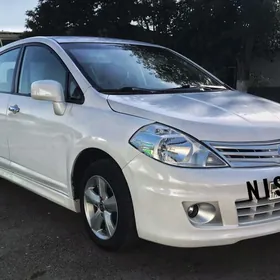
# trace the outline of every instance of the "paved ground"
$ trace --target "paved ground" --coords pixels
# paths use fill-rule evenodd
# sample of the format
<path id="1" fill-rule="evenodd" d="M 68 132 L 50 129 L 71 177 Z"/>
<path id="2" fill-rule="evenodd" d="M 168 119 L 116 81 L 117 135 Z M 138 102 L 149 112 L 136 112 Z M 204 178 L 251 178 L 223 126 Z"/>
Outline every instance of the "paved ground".
<path id="1" fill-rule="evenodd" d="M 280 269 L 280 250 L 279 246 L 280 234 L 258 239 L 243 242 L 233 246 L 197 249 L 177 249 L 151 244 L 147 242 L 141 242 L 141 248 L 129 253 L 123 254 L 106 253 L 95 247 L 84 233 L 82 224 L 78 215 L 60 207 L 23 189 L 5 181 L 0 181 L 0 280 L 6 280 L 10 279 L 14 280 L 49 279 L 53 280 L 112 279 L 124 279 L 133 280 L 158 279 L 163 280 L 168 279 L 215 280 L 224 279 L 231 280 L 256 279 L 260 280 L 279 279 Z"/>

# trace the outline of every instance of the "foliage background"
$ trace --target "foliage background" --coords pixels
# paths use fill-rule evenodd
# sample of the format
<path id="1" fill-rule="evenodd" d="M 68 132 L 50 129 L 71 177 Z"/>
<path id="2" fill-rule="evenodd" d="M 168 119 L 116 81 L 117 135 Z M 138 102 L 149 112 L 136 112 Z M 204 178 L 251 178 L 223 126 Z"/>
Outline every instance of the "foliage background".
<path id="1" fill-rule="evenodd" d="M 279 48 L 280 29 L 279 20 L 279 0 L 136 0 L 39 0 L 37 7 L 33 10 L 27 11 L 26 27 L 28 31 L 24 33 L 24 37 L 40 35 L 67 35 L 90 36 L 101 36 L 132 39 L 157 43 L 172 48 L 200 64 L 226 82 L 235 87 L 236 80 L 250 82 L 250 67 L 253 57 L 272 57 Z"/>

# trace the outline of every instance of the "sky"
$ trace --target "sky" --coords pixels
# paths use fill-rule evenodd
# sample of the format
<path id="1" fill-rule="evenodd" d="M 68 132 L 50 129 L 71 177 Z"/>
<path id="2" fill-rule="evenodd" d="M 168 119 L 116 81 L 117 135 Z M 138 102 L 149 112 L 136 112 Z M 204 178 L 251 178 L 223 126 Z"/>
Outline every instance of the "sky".
<path id="1" fill-rule="evenodd" d="M 28 10 L 32 9 L 37 5 L 38 1 L 39 0 L 0 0 L 0 31 L 4 30 L 5 31 L 17 32 L 24 31 L 25 29 L 25 21 L 26 17 L 25 13 L 27 9 Z"/>

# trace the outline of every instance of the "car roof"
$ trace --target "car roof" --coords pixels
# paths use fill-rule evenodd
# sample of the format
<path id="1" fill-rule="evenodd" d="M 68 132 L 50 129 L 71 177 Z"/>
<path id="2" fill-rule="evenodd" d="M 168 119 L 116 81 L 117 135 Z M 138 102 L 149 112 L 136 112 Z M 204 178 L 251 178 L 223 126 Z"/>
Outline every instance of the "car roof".
<path id="1" fill-rule="evenodd" d="M 120 39 L 116 38 L 98 37 L 75 36 L 74 36 L 48 36 L 50 37 L 45 37 L 56 41 L 59 43 L 74 43 L 78 42 L 83 43 L 89 42 L 96 43 L 108 43 L 127 44 L 147 45 L 156 45 L 150 43 L 132 40 Z"/>
<path id="2" fill-rule="evenodd" d="M 32 36 L 34 37 L 30 37 L 23 39 L 17 40 L 0 48 L 0 52 L 2 52 L 14 47 L 16 47 L 19 45 L 29 43 L 48 43 L 54 42 L 58 44 L 69 43 L 90 43 L 123 44 L 127 44 L 136 45 L 151 46 L 163 48 L 163 46 L 158 45 L 139 41 L 120 39 L 115 38 L 97 37 L 75 36 Z"/>

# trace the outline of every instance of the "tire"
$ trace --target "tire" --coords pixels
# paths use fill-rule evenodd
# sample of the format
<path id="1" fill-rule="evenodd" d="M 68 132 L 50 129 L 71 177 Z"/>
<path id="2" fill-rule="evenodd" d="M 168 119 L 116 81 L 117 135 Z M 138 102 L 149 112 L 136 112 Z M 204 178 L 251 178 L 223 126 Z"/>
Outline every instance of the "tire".
<path id="1" fill-rule="evenodd" d="M 91 164 L 85 171 L 83 179 L 81 183 L 80 192 L 81 211 L 85 223 L 86 229 L 90 237 L 95 243 L 97 245 L 103 249 L 111 251 L 117 251 L 127 249 L 133 247 L 138 239 L 135 223 L 133 205 L 129 189 L 123 174 L 120 168 L 113 160 L 107 159 L 102 159 Z M 104 188 L 108 194 L 105 196 Z M 116 206 L 111 201 L 116 201 Z M 104 187 L 105 183 L 109 184 Z M 101 229 L 98 231 L 99 225 Z"/>

